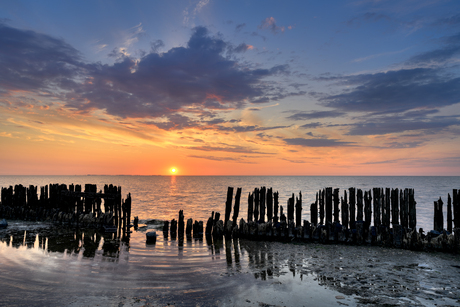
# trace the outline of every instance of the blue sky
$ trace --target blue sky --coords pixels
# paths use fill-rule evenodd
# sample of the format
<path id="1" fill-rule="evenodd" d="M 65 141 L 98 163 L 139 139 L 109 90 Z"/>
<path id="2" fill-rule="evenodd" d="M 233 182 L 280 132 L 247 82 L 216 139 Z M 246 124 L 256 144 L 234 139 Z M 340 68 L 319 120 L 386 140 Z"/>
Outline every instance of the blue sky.
<path id="1" fill-rule="evenodd" d="M 183 174 L 354 175 L 458 175 L 460 168 L 460 75 L 460 1 L 221 1 L 0 1 L 0 71 L 0 103 L 1 113 L 0 140 L 8 150 L 1 154 L 3 173 L 106 173 L 163 174 L 174 165 Z M 97 158 L 108 148 L 114 153 L 110 158 Z M 47 156 L 46 151 L 60 153 L 59 158 Z M 41 154 L 25 155 L 24 150 Z M 86 160 L 88 168 L 80 167 Z"/>

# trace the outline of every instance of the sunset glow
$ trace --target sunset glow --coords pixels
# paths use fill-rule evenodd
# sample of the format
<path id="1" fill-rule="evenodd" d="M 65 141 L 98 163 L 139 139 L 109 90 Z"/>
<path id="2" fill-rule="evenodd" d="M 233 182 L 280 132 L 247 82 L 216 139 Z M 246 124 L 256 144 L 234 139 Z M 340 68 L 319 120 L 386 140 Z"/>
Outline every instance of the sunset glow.
<path id="1" fill-rule="evenodd" d="M 18 0 L 0 3 L 0 174 L 104 174 L 169 175 L 178 173 L 178 165 L 181 175 L 458 175 L 460 171 L 460 74 L 458 68 L 460 50 L 460 2 L 414 1 L 337 1 L 333 4 L 294 1 L 288 7 L 282 2 L 185 1 L 141 2 L 134 5 L 117 1 L 107 7 L 90 2 Z"/>

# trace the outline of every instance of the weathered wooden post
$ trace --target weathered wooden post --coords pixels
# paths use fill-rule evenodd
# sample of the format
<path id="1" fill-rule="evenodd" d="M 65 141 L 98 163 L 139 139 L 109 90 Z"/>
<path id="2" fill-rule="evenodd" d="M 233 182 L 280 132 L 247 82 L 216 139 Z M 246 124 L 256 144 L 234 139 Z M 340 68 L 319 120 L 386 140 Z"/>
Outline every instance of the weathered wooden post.
<path id="1" fill-rule="evenodd" d="M 279 192 L 275 192 L 274 195 L 274 223 L 277 223 L 279 218 L 278 216 L 279 200 Z"/>
<path id="2" fill-rule="evenodd" d="M 414 189 L 409 189 L 409 228 L 414 229 L 412 230 L 416 229 L 416 222 L 417 224 L 416 217 L 416 203 L 414 195 Z"/>
<path id="3" fill-rule="evenodd" d="M 193 220 L 194 219 L 190 218 L 187 220 L 186 229 L 186 234 L 187 238 L 191 238 L 192 234 Z"/>
<path id="4" fill-rule="evenodd" d="M 325 207 L 324 209 L 325 201 L 324 203 L 325 195 L 325 189 L 319 191 L 319 211 L 320 221 L 320 225 L 324 225 L 324 215 Z"/>
<path id="5" fill-rule="evenodd" d="M 334 221 L 335 223 L 339 223 L 340 221 L 339 215 L 340 213 L 339 205 L 340 201 L 339 196 L 339 189 L 337 188 L 335 188 L 333 192 L 334 213 Z"/>
<path id="6" fill-rule="evenodd" d="M 170 233 L 171 239 L 175 240 L 177 235 L 177 221 L 174 219 L 171 220 L 170 229 Z"/>
<path id="7" fill-rule="evenodd" d="M 259 218 L 259 207 L 260 203 L 259 196 L 259 189 L 257 188 L 255 188 L 254 193 L 255 197 L 253 198 L 255 199 L 254 204 L 254 208 L 253 213 L 254 221 L 257 222 L 258 222 Z"/>
<path id="8" fill-rule="evenodd" d="M 248 222 L 249 222 L 253 221 L 253 212 L 254 194 L 250 192 L 248 194 L 248 213 L 247 218 Z"/>
<path id="9" fill-rule="evenodd" d="M 302 195 L 300 190 L 299 194 L 299 198 L 296 199 L 295 209 L 296 213 L 296 222 L 295 226 L 297 227 L 301 227 L 302 217 Z"/>
<path id="10" fill-rule="evenodd" d="M 372 216 L 372 199 L 371 190 L 367 191 L 366 191 L 364 196 L 365 206 L 365 223 L 364 227 L 366 231 L 368 231 L 371 224 Z"/>
<path id="11" fill-rule="evenodd" d="M 452 202 L 451 197 L 449 192 L 448 196 L 447 211 L 447 231 L 451 233 L 452 233 Z"/>
<path id="12" fill-rule="evenodd" d="M 179 239 L 184 237 L 184 226 L 185 228 L 184 217 L 183 210 L 180 210 L 179 213 L 178 230 L 178 235 Z"/>
<path id="13" fill-rule="evenodd" d="M 287 222 L 294 221 L 294 197 L 295 199 L 294 193 L 293 193 L 291 198 L 288 199 L 287 204 L 287 214 L 288 212 L 287 218 Z"/>
<path id="14" fill-rule="evenodd" d="M 342 226 L 347 229 L 349 220 L 348 215 L 349 211 L 348 207 L 348 203 L 347 192 L 345 188 L 344 191 L 344 196 L 341 201 L 342 205 Z"/>
<path id="15" fill-rule="evenodd" d="M 453 189 L 453 218 L 454 228 L 459 228 L 460 230 L 460 188 L 459 190 L 455 189 Z"/>
<path id="16" fill-rule="evenodd" d="M 405 188 L 404 190 L 403 197 L 403 201 L 404 202 L 400 203 L 401 209 L 401 214 L 403 215 L 400 215 L 401 219 L 401 223 L 404 228 L 408 228 L 409 226 L 408 220 L 409 210 L 409 192 L 408 188 Z"/>
<path id="17" fill-rule="evenodd" d="M 273 195 L 272 188 L 269 188 L 267 191 L 267 218 L 268 222 L 272 222 L 273 218 Z"/>
<path id="18" fill-rule="evenodd" d="M 443 230 L 443 212 L 442 210 L 443 202 L 440 196 L 439 200 L 434 202 L 434 227 L 433 227 L 435 231 L 442 232 Z"/>
<path id="19" fill-rule="evenodd" d="M 363 201 L 363 193 L 361 189 L 357 189 L 357 215 L 356 220 L 359 221 L 364 221 L 363 212 L 363 206 L 364 208 Z"/>
<path id="20" fill-rule="evenodd" d="M 332 197 L 332 187 L 328 187 L 324 190 L 326 190 L 326 203 L 325 201 L 326 207 L 326 225 L 330 223 L 331 225 L 332 223 L 332 219 L 333 214 L 332 210 L 333 210 L 332 204 L 333 206 Z"/>
<path id="21" fill-rule="evenodd" d="M 233 187 L 228 187 L 226 204 L 225 211 L 225 216 L 224 225 L 226 225 L 230 218 L 231 211 L 232 207 L 233 189 Z"/>
<path id="22" fill-rule="evenodd" d="M 399 225 L 399 192 L 398 188 L 391 190 L 391 205 L 392 219 L 392 223 L 394 229 L 394 225 Z"/>
<path id="23" fill-rule="evenodd" d="M 237 224 L 237 220 L 239 212 L 240 202 L 241 195 L 242 189 L 243 188 L 237 188 L 237 191 L 235 197 L 235 201 L 232 220 L 233 220 L 233 229 Z"/>
<path id="24" fill-rule="evenodd" d="M 373 201 L 374 211 L 374 225 L 375 227 L 379 227 L 381 225 L 380 212 L 380 202 L 381 198 L 380 193 L 380 188 L 373 188 L 374 202 Z"/>
<path id="25" fill-rule="evenodd" d="M 390 195 L 391 197 L 391 190 L 390 188 L 386 188 L 385 193 L 385 221 L 384 225 L 388 227 L 390 226 L 391 209 Z"/>
<path id="26" fill-rule="evenodd" d="M 315 226 L 316 227 L 318 223 L 318 213 L 317 202 L 313 203 L 311 203 L 310 208 L 310 212 L 311 224 Z"/>
<path id="27" fill-rule="evenodd" d="M 350 229 L 355 229 L 355 220 L 356 222 L 355 207 L 356 203 L 355 198 L 355 189 L 354 187 L 350 187 L 349 190 L 349 219 Z"/>
<path id="28" fill-rule="evenodd" d="M 260 198 L 259 215 L 259 222 L 264 223 L 265 221 L 265 201 L 266 191 L 266 187 L 261 187 L 260 192 Z"/>

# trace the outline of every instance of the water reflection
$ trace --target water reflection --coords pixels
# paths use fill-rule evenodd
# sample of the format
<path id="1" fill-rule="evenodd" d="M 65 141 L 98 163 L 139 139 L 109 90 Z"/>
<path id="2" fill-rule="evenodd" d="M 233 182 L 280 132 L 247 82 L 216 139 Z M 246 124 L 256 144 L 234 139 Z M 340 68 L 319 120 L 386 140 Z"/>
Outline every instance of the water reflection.
<path id="1" fill-rule="evenodd" d="M 86 258 L 94 258 L 98 250 L 103 257 L 111 258 L 115 259 L 119 257 L 121 251 L 129 251 L 129 237 L 120 238 L 116 233 L 106 233 L 95 230 L 81 230 L 58 229 L 51 231 L 46 231 L 38 233 L 30 232 L 26 230 L 22 231 L 15 231 L 8 235 L 4 235 L 0 238 L 0 242 L 4 243 L 7 247 L 12 247 L 18 249 L 25 246 L 27 249 L 42 250 L 47 253 L 52 253 L 73 254 L 80 255 Z"/>

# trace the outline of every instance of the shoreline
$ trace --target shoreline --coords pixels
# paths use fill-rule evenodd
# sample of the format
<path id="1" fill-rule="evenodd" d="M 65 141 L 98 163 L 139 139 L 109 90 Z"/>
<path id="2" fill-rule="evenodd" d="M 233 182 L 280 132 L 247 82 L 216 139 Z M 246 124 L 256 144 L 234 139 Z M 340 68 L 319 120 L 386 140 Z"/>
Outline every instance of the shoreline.
<path id="1" fill-rule="evenodd" d="M 29 226 L 18 224 L 18 244 L 8 246 L 2 241 L 0 248 L 3 261 L 0 271 L 6 276 L 19 275 L 8 282 L 3 281 L 1 285 L 7 301 L 11 298 L 18 299 L 23 303 L 34 305 L 29 294 L 20 298 L 21 294 L 32 293 L 37 297 L 36 305 L 59 306 L 59 300 L 64 298 L 67 306 L 107 305 L 112 306 L 165 306 L 171 304 L 178 306 L 340 306 L 375 305 L 428 306 L 441 305 L 460 306 L 460 260 L 456 255 L 437 252 L 420 252 L 373 246 L 357 246 L 311 243 L 288 243 L 244 240 L 217 240 L 210 245 L 204 240 L 165 240 L 160 236 L 155 245 L 145 245 L 145 234 L 148 229 L 158 229 L 159 225 L 150 225 L 132 233 L 129 243 L 113 240 L 107 236 L 89 232 L 80 236 L 67 232 L 73 244 L 66 247 L 61 242 L 48 239 L 48 248 L 52 242 L 59 243 L 61 252 L 42 250 L 40 233 L 66 238 L 66 230 L 29 228 L 24 239 L 19 235 Z M 86 257 L 91 246 L 95 249 L 91 257 Z M 21 288 L 15 287 L 18 282 L 22 284 Z M 39 242 L 38 247 L 32 242 Z"/>

